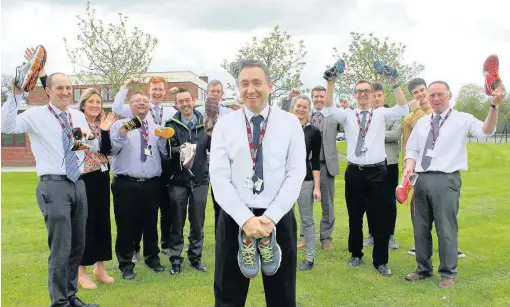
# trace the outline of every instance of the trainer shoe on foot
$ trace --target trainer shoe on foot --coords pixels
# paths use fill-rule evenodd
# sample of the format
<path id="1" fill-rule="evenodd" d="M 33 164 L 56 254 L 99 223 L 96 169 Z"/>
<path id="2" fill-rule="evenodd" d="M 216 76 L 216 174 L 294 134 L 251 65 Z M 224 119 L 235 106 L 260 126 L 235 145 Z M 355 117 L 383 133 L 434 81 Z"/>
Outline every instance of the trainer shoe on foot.
<path id="1" fill-rule="evenodd" d="M 410 255 L 416 256 L 414 255 L 416 255 L 415 246 L 414 246 L 410 249 L 409 249 L 407 253 Z"/>
<path id="2" fill-rule="evenodd" d="M 502 81 L 499 75 L 499 60 L 497 55 L 490 55 L 484 63 L 483 67 L 483 71 L 485 79 L 485 88 L 486 94 L 490 96 L 494 95 L 494 90 L 499 87 L 502 83 Z"/>
<path id="3" fill-rule="evenodd" d="M 411 174 L 411 173 L 402 178 L 402 183 L 398 186 L 397 186 L 395 194 L 396 196 L 397 201 L 401 204 L 402 204 L 407 200 L 409 192 L 416 182 L 418 177 L 418 174 Z"/>
<path id="4" fill-rule="evenodd" d="M 39 77 L 39 73 L 44 67 L 46 62 L 47 56 L 45 48 L 42 46 L 37 46 L 37 47 L 31 60 L 26 63 L 24 63 L 16 68 L 16 73 L 14 81 L 15 86 L 27 92 L 32 91 L 36 85 Z"/>
<path id="5" fill-rule="evenodd" d="M 458 258 L 465 258 L 466 256 L 465 252 L 464 254 L 459 248 L 458 251 Z"/>
<path id="6" fill-rule="evenodd" d="M 399 246 L 394 237 L 394 235 L 391 235 L 388 243 L 388 247 L 391 249 L 398 249 L 399 247 Z"/>
<path id="7" fill-rule="evenodd" d="M 140 252 L 138 251 L 134 251 L 133 255 L 132 260 L 133 263 L 137 263 L 139 261 L 140 257 Z"/>
<path id="8" fill-rule="evenodd" d="M 364 240 L 363 245 L 365 247 L 373 246 L 374 244 L 374 238 L 370 235 Z"/>
<path id="9" fill-rule="evenodd" d="M 274 275 L 280 267 L 281 259 L 281 250 L 276 240 L 276 227 L 272 232 L 269 237 L 264 237 L 259 239 L 258 246 L 258 250 L 260 255 L 261 263 L 261 270 L 264 275 L 269 276 Z"/>
<path id="10" fill-rule="evenodd" d="M 348 261 L 348 265 L 352 267 L 360 266 L 362 262 L 362 259 L 359 257 L 350 257 L 352 258 Z"/>
<path id="11" fill-rule="evenodd" d="M 391 271 L 387 266 L 388 265 L 380 265 L 376 268 L 382 276 L 388 277 L 392 276 L 392 272 Z"/>
<path id="12" fill-rule="evenodd" d="M 240 229 L 238 239 L 239 244 L 238 259 L 238 264 L 243 275 L 248 278 L 255 278 L 259 272 L 260 264 L 260 260 L 257 249 L 257 239 L 247 236 L 242 229 Z"/>

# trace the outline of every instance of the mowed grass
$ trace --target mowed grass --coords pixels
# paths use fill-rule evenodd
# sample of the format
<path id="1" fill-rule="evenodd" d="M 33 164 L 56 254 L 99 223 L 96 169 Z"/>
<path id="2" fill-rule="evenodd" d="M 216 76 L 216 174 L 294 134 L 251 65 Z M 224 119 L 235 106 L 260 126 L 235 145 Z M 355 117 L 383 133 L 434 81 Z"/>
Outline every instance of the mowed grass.
<path id="1" fill-rule="evenodd" d="M 394 275 L 390 278 L 381 277 L 371 266 L 371 248 L 366 249 L 365 264 L 357 268 L 349 268 L 346 263 L 349 257 L 347 250 L 348 223 L 344 197 L 344 179 L 345 161 L 341 161 L 342 174 L 336 178 L 336 225 L 332 250 L 323 251 L 318 243 L 315 268 L 310 272 L 297 272 L 297 296 L 298 306 L 314 307 L 339 306 L 510 306 L 510 144 L 468 144 L 470 170 L 462 174 L 462 189 L 459 216 L 459 245 L 468 257 L 458 261 L 458 282 L 453 288 L 444 290 L 437 287 L 438 274 L 433 279 L 412 283 L 405 281 L 404 276 L 415 269 L 415 260 L 405 252 L 414 244 L 409 209 L 404 205 L 399 205 L 396 238 L 401 248 L 390 252 L 389 265 Z M 2 306 L 49 306 L 47 286 L 47 238 L 45 226 L 35 198 L 35 189 L 38 180 L 35 173 L 2 173 Z M 84 301 L 97 303 L 101 306 L 176 306 L 197 307 L 214 305 L 213 282 L 214 261 L 213 208 L 209 200 L 205 228 L 204 263 L 210 268 L 208 273 L 195 272 L 186 261 L 180 276 L 171 276 L 168 271 L 169 260 L 162 256 L 162 263 L 168 269 L 165 273 L 155 274 L 139 263 L 136 268 L 137 278 L 133 281 L 125 281 L 121 279 L 115 259 L 106 264 L 109 271 L 116 280 L 116 284 L 109 286 L 101 285 L 95 290 L 80 290 L 79 295 Z M 246 306 L 265 306 L 264 294 L 260 275 L 251 284 Z M 438 266 L 437 240 L 434 234 L 434 252 L 433 261 L 436 271 Z M 317 234 L 321 211 L 320 205 L 316 203 L 315 214 Z M 298 263 L 304 258 L 304 251 L 300 250 L 298 254 Z M 345 152 L 345 143 L 339 143 L 339 152 Z M 115 238 L 115 226 L 112 209 L 112 231 Z"/>

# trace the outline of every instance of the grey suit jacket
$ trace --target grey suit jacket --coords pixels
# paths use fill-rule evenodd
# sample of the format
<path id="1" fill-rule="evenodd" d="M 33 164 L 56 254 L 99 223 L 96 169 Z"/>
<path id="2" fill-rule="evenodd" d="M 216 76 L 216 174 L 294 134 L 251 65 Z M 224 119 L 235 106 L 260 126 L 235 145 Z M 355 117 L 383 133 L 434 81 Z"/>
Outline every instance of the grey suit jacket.
<path id="1" fill-rule="evenodd" d="M 325 161 L 328 172 L 331 176 L 335 176 L 339 174 L 339 164 L 338 153 L 336 145 L 336 138 L 338 126 L 336 121 L 332 116 L 324 117 L 323 127 L 322 138 Z"/>

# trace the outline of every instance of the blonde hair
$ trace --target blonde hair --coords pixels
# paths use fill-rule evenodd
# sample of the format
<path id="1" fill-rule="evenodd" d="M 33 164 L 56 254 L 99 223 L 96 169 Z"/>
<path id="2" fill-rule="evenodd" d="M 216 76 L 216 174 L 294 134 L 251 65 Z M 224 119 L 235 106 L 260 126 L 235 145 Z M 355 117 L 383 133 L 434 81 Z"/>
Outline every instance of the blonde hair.
<path id="1" fill-rule="evenodd" d="M 101 110 L 100 114 L 96 117 L 95 121 L 97 122 L 101 120 L 105 115 L 105 113 L 103 107 L 103 102 L 102 97 L 99 91 L 95 88 L 89 88 L 85 90 L 84 90 L 81 95 L 79 100 L 80 102 L 79 106 L 79 110 L 84 113 L 84 107 L 87 100 L 93 95 L 98 95 L 100 99 L 101 103 Z"/>
<path id="2" fill-rule="evenodd" d="M 292 113 L 295 114 L 294 109 L 295 104 L 299 99 L 305 100 L 309 102 L 309 113 L 306 119 L 308 124 L 309 122 L 310 124 L 312 113 L 312 104 L 311 100 L 307 95 L 301 94 L 294 97 L 293 98 L 290 105 L 290 110 L 292 110 Z"/>

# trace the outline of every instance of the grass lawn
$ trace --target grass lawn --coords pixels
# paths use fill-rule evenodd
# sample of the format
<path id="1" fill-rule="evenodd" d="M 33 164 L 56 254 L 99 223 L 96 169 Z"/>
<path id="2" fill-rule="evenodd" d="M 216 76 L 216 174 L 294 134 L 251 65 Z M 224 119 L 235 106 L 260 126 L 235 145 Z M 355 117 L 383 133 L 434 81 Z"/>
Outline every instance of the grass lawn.
<path id="1" fill-rule="evenodd" d="M 336 226 L 334 234 L 334 249 L 326 251 L 318 248 L 316 258 L 316 267 L 310 272 L 297 272 L 297 296 L 298 306 L 450 306 L 510 306 L 510 144 L 479 144 L 469 143 L 469 171 L 462 174 L 463 183 L 459 219 L 459 246 L 468 256 L 459 260 L 458 273 L 458 283 L 451 289 L 444 290 L 437 287 L 438 276 L 432 279 L 411 283 L 404 280 L 404 276 L 415 269 L 415 260 L 405 252 L 413 245 L 412 227 L 409 210 L 405 205 L 399 205 L 396 238 L 401 248 L 390 252 L 389 266 L 395 274 L 390 278 L 381 277 L 371 266 L 371 252 L 367 250 L 364 265 L 358 268 L 349 268 L 346 263 L 349 257 L 347 246 L 348 226 L 344 195 L 344 179 L 345 160 L 341 164 L 342 174 L 336 178 Z M 47 239 L 45 226 L 35 198 L 35 188 L 38 180 L 35 173 L 2 173 L 2 273 L 2 306 L 49 306 L 47 286 Z M 167 268 L 167 272 L 160 274 L 151 273 L 143 264 L 136 267 L 137 278 L 133 281 L 123 281 L 116 267 L 117 263 L 115 259 L 106 264 L 109 271 L 116 280 L 116 284 L 109 286 L 100 285 L 96 290 L 80 290 L 79 295 L 84 301 L 97 303 L 101 306 L 176 306 L 197 307 L 214 305 L 213 287 L 214 251 L 213 225 L 214 221 L 212 203 L 208 202 L 205 232 L 204 262 L 209 269 L 208 273 L 195 272 L 186 261 L 183 266 L 183 272 L 178 276 L 170 276 L 168 258 L 162 257 L 162 264 Z M 246 306 L 266 306 L 260 274 L 252 283 Z M 434 252 L 433 261 L 436 271 L 438 266 L 437 240 L 434 234 Z M 316 205 L 315 212 L 317 234 L 320 217 L 320 206 Z M 300 250 L 298 254 L 298 264 L 304 257 L 304 251 Z M 112 230 L 115 237 L 115 226 L 112 209 Z M 339 143 L 340 152 L 345 152 L 344 143 Z"/>

